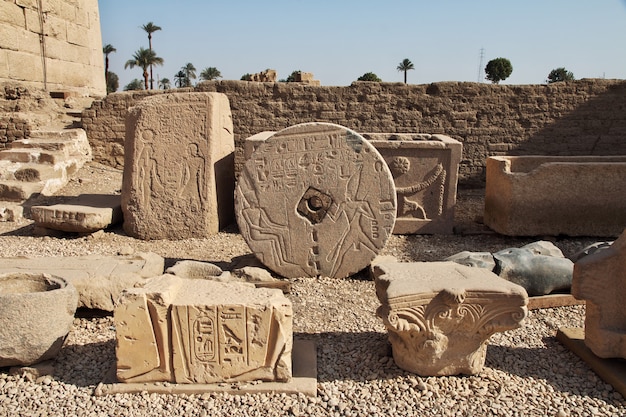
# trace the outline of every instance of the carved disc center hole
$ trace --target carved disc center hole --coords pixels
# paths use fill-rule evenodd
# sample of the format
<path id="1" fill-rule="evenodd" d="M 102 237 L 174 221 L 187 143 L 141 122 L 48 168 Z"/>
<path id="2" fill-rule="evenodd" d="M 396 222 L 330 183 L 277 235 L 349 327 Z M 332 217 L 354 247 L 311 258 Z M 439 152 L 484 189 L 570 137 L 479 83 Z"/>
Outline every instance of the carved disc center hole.
<path id="1" fill-rule="evenodd" d="M 324 205 L 323 202 L 319 196 L 311 196 L 307 201 L 308 208 L 312 211 L 318 211 L 323 208 Z"/>

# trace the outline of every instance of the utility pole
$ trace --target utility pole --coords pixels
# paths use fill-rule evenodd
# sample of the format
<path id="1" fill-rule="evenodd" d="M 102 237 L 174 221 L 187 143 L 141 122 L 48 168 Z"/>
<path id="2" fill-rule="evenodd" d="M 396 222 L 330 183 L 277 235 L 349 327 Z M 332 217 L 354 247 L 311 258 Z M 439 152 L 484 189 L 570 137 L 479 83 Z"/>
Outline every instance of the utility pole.
<path id="1" fill-rule="evenodd" d="M 485 49 L 481 47 L 480 52 L 479 59 L 478 72 L 477 83 L 481 83 L 484 77 L 483 76 L 483 66 L 485 53 Z"/>

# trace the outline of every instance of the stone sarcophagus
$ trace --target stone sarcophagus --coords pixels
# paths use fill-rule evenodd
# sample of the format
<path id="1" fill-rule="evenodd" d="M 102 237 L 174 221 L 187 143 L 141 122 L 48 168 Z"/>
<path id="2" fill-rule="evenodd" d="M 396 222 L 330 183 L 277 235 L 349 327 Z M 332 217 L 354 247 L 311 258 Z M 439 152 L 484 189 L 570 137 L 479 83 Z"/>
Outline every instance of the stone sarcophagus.
<path id="1" fill-rule="evenodd" d="M 166 274 L 149 280 L 143 287 L 124 290 L 114 313 L 116 336 L 117 377 L 120 382 L 152 382 L 165 381 L 184 384 L 204 384 L 228 381 L 287 381 L 291 379 L 292 327 L 292 304 L 279 289 L 256 288 L 251 284 L 186 279 Z"/>
<path id="2" fill-rule="evenodd" d="M 234 155 L 234 143 L 233 126 L 228 98 L 222 93 L 172 93 L 146 98 L 130 109 L 126 121 L 126 131 L 124 173 L 122 188 L 122 207 L 124 219 L 124 229 L 129 235 L 142 239 L 170 239 L 201 238 L 214 234 L 233 221 Z"/>
<path id="3" fill-rule="evenodd" d="M 456 199 L 458 168 L 462 153 L 462 143 L 444 135 L 439 135 L 404 133 L 364 133 L 364 137 L 369 140 L 380 153 L 392 172 L 398 201 L 396 221 L 393 234 L 453 234 L 454 210 Z"/>
<path id="4" fill-rule="evenodd" d="M 586 301 L 584 340 L 586 346 L 597 356 L 601 358 L 621 358 L 626 359 L 626 310 L 623 305 L 626 297 L 626 230 L 611 246 L 582 258 L 575 263 L 571 290 L 573 297 Z"/>
<path id="5" fill-rule="evenodd" d="M 574 236 L 619 236 L 626 226 L 626 156 L 577 156 L 569 157 L 535 156 L 499 156 L 487 158 L 484 223 L 498 233 L 513 236 L 565 235 Z"/>
<path id="6" fill-rule="evenodd" d="M 522 287 L 500 278 L 486 269 L 471 267 L 450 262 L 421 262 L 413 263 L 381 262 L 373 266 L 377 297 L 381 303 L 377 313 L 382 319 L 387 329 L 395 363 L 401 368 L 422 376 L 436 376 L 460 374 L 475 374 L 481 371 L 484 365 L 488 339 L 492 334 L 519 327 L 527 312 L 528 296 Z"/>

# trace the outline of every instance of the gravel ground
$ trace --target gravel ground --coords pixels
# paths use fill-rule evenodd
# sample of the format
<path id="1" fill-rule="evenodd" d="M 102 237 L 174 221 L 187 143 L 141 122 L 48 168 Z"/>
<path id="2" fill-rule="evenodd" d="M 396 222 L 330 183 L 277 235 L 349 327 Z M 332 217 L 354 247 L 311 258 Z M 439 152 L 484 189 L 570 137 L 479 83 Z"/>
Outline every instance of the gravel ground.
<path id="1" fill-rule="evenodd" d="M 602 380 L 580 359 L 555 340 L 558 327 L 582 327 L 584 319 L 584 305 L 531 311 L 522 328 L 491 336 L 484 370 L 479 375 L 422 378 L 395 367 L 382 321 L 374 315 L 378 304 L 372 283 L 364 272 L 348 279 L 292 279 L 291 299 L 294 306 L 294 331 L 297 337 L 315 340 L 317 345 L 318 375 L 318 396 L 274 394 L 236 395 L 206 393 L 202 395 L 117 394 L 101 397 L 93 396 L 94 388 L 107 377 L 115 362 L 114 328 L 112 316 L 80 312 L 62 350 L 54 362 L 54 374 L 37 377 L 18 369 L 0 368 L 0 416 L 151 416 L 174 415 L 197 416 L 396 416 L 626 416 L 626 403 L 620 394 Z M 141 241 L 126 236 L 120 227 L 86 236 L 64 235 L 45 235 L 27 220 L 16 223 L 0 223 L 0 256 L 70 256 L 90 254 L 115 254 L 122 250 L 151 251 L 165 257 L 169 265 L 182 258 L 213 262 L 226 269 L 241 256 L 250 252 L 235 226 L 211 238 L 176 241 Z M 507 238 L 490 232 L 480 223 L 483 190 L 459 190 L 455 236 L 392 236 L 382 254 L 395 256 L 403 261 L 435 261 L 464 250 L 493 252 L 508 247 L 518 247 L 539 239 Z M 40 198 L 32 203 L 43 204 L 59 202 L 66 196 L 88 193 L 116 193 L 121 187 L 121 171 L 92 163 L 78 172 L 76 177 L 56 197 Z M 568 257 L 599 238 L 551 239 Z"/>

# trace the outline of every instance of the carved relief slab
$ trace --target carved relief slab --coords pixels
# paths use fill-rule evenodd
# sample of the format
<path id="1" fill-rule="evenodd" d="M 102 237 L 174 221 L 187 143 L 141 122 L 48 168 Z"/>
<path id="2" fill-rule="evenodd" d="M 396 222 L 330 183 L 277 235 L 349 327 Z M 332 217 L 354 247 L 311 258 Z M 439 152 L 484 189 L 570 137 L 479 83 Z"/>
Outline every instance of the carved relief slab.
<path id="1" fill-rule="evenodd" d="M 460 373 L 473 374 L 480 372 L 484 366 L 488 338 L 495 333 L 519 327 L 527 312 L 528 296 L 521 286 L 511 283 L 482 268 L 475 268 L 450 262 L 425 262 L 411 263 L 383 262 L 373 267 L 377 295 L 381 303 L 377 313 L 383 320 L 387 329 L 395 363 L 403 369 L 425 376 L 451 375 Z"/>
<path id="2" fill-rule="evenodd" d="M 396 216 L 396 196 L 392 177 L 388 167 L 376 149 L 358 134 L 342 126 L 325 123 L 305 123 L 279 131 L 259 144 L 246 162 L 235 191 L 235 209 L 240 232 L 254 253 L 266 266 L 285 277 L 313 276 L 346 277 L 366 267 L 384 246 L 393 229 Z"/>
<path id="3" fill-rule="evenodd" d="M 462 152 L 462 143 L 444 135 L 416 134 L 368 133 L 363 136 L 371 142 L 381 154 L 388 165 L 393 176 L 398 200 L 397 217 L 393 234 L 453 234 L 454 210 L 456 199 L 458 168 Z"/>
<path id="4" fill-rule="evenodd" d="M 192 237 L 204 237 L 218 232 L 220 228 L 232 222 L 234 175 L 234 140 L 229 102 L 225 95 L 218 93 L 174 93 L 146 98 L 130 109 L 127 117 L 124 174 L 122 193 L 122 209 L 124 213 L 124 230 L 132 236 L 144 239 L 182 239 Z"/>
<path id="5" fill-rule="evenodd" d="M 143 288 L 133 288 L 125 291 L 115 312 L 117 347 L 117 376 L 121 382 L 149 382 L 164 381 L 201 384 L 228 381 L 249 381 L 253 380 L 288 381 L 291 377 L 292 321 L 292 309 L 290 301 L 278 289 L 258 289 L 249 284 L 181 279 L 170 274 L 150 279 Z"/>

